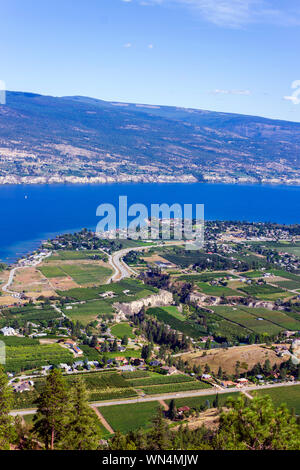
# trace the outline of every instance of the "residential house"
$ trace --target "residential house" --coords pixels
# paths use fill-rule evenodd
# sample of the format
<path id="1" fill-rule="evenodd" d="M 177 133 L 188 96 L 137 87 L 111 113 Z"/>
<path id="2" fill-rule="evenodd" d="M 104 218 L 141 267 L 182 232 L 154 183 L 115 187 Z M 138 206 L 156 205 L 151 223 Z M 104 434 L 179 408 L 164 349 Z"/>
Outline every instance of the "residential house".
<path id="1" fill-rule="evenodd" d="M 16 336 L 17 334 L 16 330 L 13 328 L 9 327 L 5 327 L 0 330 L 0 332 L 5 336 Z"/>
<path id="2" fill-rule="evenodd" d="M 162 370 L 167 372 L 167 375 L 171 375 L 176 374 L 177 370 L 175 367 L 162 366 L 161 369 Z"/>

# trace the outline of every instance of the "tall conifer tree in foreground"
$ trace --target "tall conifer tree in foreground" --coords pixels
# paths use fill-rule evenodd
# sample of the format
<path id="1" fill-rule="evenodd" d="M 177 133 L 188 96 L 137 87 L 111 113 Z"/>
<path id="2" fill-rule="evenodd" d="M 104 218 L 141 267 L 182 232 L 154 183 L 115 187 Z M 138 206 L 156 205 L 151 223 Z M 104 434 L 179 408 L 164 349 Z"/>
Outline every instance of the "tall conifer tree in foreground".
<path id="1" fill-rule="evenodd" d="M 5 374 L 2 366 L 0 366 L 0 450 L 9 450 L 11 446 L 15 441 L 17 437 L 13 418 L 9 414 L 12 406 L 13 400 L 12 393 L 8 386 L 8 379 L 6 374 Z"/>
<path id="2" fill-rule="evenodd" d="M 53 370 L 48 376 L 43 390 L 37 400 L 37 413 L 34 419 L 34 430 L 45 445 L 47 450 L 51 449 L 52 450 L 62 437 L 69 414 L 69 398 L 65 381 L 60 370 Z"/>
<path id="3" fill-rule="evenodd" d="M 99 446 L 99 442 L 101 438 L 100 428 L 97 417 L 93 410 L 89 407 L 86 388 L 83 379 L 79 378 L 73 386 L 70 396 L 70 407 L 69 416 L 62 437 L 61 443 L 59 447 L 66 450 L 96 450 Z"/>

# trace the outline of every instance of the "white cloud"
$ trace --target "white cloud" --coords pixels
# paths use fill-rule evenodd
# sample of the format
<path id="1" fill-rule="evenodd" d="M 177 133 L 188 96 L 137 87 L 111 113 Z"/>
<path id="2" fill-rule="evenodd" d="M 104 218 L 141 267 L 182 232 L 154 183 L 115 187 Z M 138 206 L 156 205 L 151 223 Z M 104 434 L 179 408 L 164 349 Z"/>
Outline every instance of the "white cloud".
<path id="1" fill-rule="evenodd" d="M 249 90 L 236 90 L 220 89 L 216 89 L 211 92 L 211 93 L 215 94 L 219 94 L 236 95 L 243 95 L 247 96 L 251 95 L 251 91 Z"/>
<path id="2" fill-rule="evenodd" d="M 300 80 L 296 80 L 292 82 L 291 87 L 291 88 L 295 90 L 290 96 L 284 96 L 283 98 L 288 101 L 290 101 L 294 104 L 296 105 L 300 104 Z"/>
<path id="3" fill-rule="evenodd" d="M 249 23 L 269 23 L 285 25 L 300 25 L 300 9 L 298 0 L 289 0 L 289 2 L 279 2 L 276 0 L 136 0 L 142 5 L 167 5 L 165 6 L 179 5 L 189 7 L 195 10 L 207 21 L 220 26 L 239 27 Z"/>
<path id="4" fill-rule="evenodd" d="M 153 44 L 149 44 L 148 47 L 149 49 L 153 49 L 154 45 L 153 47 Z"/>
<path id="5" fill-rule="evenodd" d="M 132 43 L 128 42 L 129 43 L 125 43 L 123 46 L 124 48 L 128 48 L 132 47 Z"/>

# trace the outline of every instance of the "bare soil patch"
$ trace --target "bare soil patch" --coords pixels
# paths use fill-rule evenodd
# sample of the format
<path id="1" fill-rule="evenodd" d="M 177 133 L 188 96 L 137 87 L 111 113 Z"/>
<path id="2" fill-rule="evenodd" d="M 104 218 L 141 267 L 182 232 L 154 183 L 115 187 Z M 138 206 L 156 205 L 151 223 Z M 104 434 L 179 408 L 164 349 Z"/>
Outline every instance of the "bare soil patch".
<path id="1" fill-rule="evenodd" d="M 10 288 L 13 291 L 20 292 L 24 291 L 26 295 L 33 297 L 39 297 L 40 295 L 49 296 L 55 295 L 55 292 L 49 282 L 40 272 L 40 271 L 33 267 L 29 267 L 31 268 L 18 269 L 15 274 L 13 282 Z"/>
<path id="2" fill-rule="evenodd" d="M 207 363 L 213 372 L 217 372 L 220 366 L 221 366 L 223 370 L 232 375 L 235 371 L 236 362 L 239 361 L 243 365 L 247 366 L 247 368 L 240 367 L 240 371 L 243 372 L 250 369 L 259 362 L 262 364 L 269 358 L 272 367 L 275 363 L 280 364 L 286 361 L 286 358 L 277 357 L 276 353 L 272 350 L 258 345 L 250 345 L 248 346 L 240 346 L 227 349 L 215 349 L 206 351 L 206 356 L 203 356 L 203 352 L 192 353 L 183 355 L 181 359 L 189 361 L 192 365 L 195 364 L 204 367 Z"/>
<path id="3" fill-rule="evenodd" d="M 60 290 L 62 291 L 80 287 L 71 277 L 60 277 L 56 278 L 51 278 L 51 281 L 49 281 L 51 284 L 54 290 Z"/>
<path id="4" fill-rule="evenodd" d="M 204 425 L 206 427 L 210 429 L 215 429 L 218 427 L 219 419 L 219 410 L 215 409 L 216 408 L 212 408 L 208 410 L 202 413 L 201 412 L 199 416 L 193 416 L 187 419 L 187 425 L 190 430 L 194 430 Z M 172 429 L 175 430 L 179 430 L 179 425 L 177 428 L 177 426 Z M 185 423 L 184 426 L 186 425 Z"/>

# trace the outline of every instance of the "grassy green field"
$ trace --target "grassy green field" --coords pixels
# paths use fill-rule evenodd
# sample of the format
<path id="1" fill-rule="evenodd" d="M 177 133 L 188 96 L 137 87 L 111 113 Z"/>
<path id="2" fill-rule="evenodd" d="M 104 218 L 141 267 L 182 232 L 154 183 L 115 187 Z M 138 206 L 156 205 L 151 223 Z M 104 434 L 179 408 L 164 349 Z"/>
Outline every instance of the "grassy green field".
<path id="1" fill-rule="evenodd" d="M 255 270 L 254 271 L 250 271 L 242 273 L 241 274 L 242 277 L 246 277 L 251 279 L 254 278 L 262 278 L 264 274 L 264 272 L 263 271 Z"/>
<path id="2" fill-rule="evenodd" d="M 176 318 L 181 321 L 185 321 L 186 319 L 186 317 L 180 312 L 176 306 L 164 306 L 166 307 L 161 307 L 162 309 L 163 310 L 169 314 L 173 317 Z"/>
<path id="3" fill-rule="evenodd" d="M 43 266 L 39 268 L 43 275 L 49 279 L 59 277 L 63 277 L 70 276 L 76 283 L 80 285 L 95 284 L 103 284 L 110 275 L 111 275 L 112 271 L 109 267 L 103 266 L 96 264 L 63 264 L 65 265 L 57 266 L 53 265 Z"/>
<path id="4" fill-rule="evenodd" d="M 65 251 L 60 250 L 60 251 L 55 252 L 51 257 L 46 260 L 49 261 L 56 261 L 60 260 L 64 261 L 71 260 L 84 260 L 93 259 L 97 256 L 97 259 L 101 259 L 106 258 L 106 256 L 103 252 L 96 250 L 81 250 L 77 251 L 75 249 L 74 251 L 64 250 Z"/>
<path id="5" fill-rule="evenodd" d="M 276 406 L 278 406 L 283 403 L 285 403 L 289 409 L 295 408 L 296 414 L 300 414 L 300 385 L 296 385 L 292 386 L 286 386 L 278 387 L 270 389 L 259 390 L 251 393 L 252 395 L 257 394 L 261 396 L 269 395 L 272 399 Z"/>
<path id="6" fill-rule="evenodd" d="M 103 300 L 94 300 L 96 301 L 91 301 L 81 304 L 71 305 L 72 309 L 67 309 L 66 306 L 63 309 L 64 314 L 72 320 L 81 322 L 84 325 L 86 325 L 92 321 L 94 321 L 98 316 L 101 317 L 111 316 L 114 310 L 112 306 L 108 303 Z"/>
<path id="7" fill-rule="evenodd" d="M 119 430 L 124 433 L 142 428 L 145 429 L 151 427 L 151 422 L 155 415 L 159 407 L 159 403 L 155 401 L 152 402 L 138 403 L 120 405 L 116 405 L 104 407 L 99 407 L 100 412 L 115 431 Z"/>
<path id="8" fill-rule="evenodd" d="M 261 334 L 266 333 L 270 335 L 278 334 L 283 328 L 269 321 L 265 320 L 258 320 L 258 318 L 263 318 L 260 316 L 256 316 L 251 313 L 257 309 L 249 309 L 246 307 L 235 307 L 217 306 L 212 307 L 215 313 L 228 320 L 238 324 L 256 333 Z"/>
<path id="9" fill-rule="evenodd" d="M 121 323 L 114 325 L 111 329 L 111 333 L 119 338 L 123 338 L 125 335 L 132 339 L 136 336 L 133 333 L 133 329 L 129 324 L 124 322 L 125 323 Z"/>
<path id="10" fill-rule="evenodd" d="M 44 276 L 48 278 L 48 279 L 60 277 L 66 277 L 66 273 L 58 266 L 43 266 L 39 268 L 38 268 Z"/>
<path id="11" fill-rule="evenodd" d="M 228 287 L 220 286 L 211 286 L 211 285 L 204 282 L 200 282 L 197 284 L 201 291 L 206 294 L 208 295 L 221 297 L 222 296 L 228 297 L 229 296 L 242 296 L 245 294 L 236 291 Z"/>
<path id="12" fill-rule="evenodd" d="M 108 359 L 113 359 L 113 358 L 122 356 L 122 357 L 141 358 L 141 349 L 137 349 L 127 348 L 125 352 L 121 353 L 119 351 L 115 352 L 111 352 L 105 353 L 105 357 Z"/>

